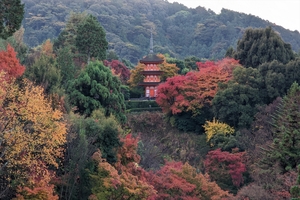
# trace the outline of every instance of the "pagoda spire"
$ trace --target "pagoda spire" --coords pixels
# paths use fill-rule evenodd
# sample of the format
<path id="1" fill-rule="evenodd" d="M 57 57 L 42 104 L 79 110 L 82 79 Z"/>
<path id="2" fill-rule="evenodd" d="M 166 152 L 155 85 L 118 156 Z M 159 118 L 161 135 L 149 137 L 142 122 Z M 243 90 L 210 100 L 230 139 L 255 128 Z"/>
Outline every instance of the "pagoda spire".
<path id="1" fill-rule="evenodd" d="M 153 38 L 152 33 L 152 29 L 151 27 L 151 32 L 150 45 L 150 54 L 153 54 Z"/>

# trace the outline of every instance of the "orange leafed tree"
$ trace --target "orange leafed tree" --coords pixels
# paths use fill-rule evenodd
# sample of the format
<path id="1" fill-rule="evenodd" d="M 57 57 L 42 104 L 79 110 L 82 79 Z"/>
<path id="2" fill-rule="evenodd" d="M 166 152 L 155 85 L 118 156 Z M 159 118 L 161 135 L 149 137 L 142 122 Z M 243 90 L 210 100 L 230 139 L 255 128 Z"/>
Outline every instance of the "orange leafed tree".
<path id="1" fill-rule="evenodd" d="M 130 77 L 128 81 L 128 83 L 131 87 L 135 87 L 138 86 L 139 83 L 143 81 L 144 77 L 142 74 L 142 72 L 144 69 L 144 65 L 140 63 L 138 63 L 138 64 L 134 69 L 130 70 Z"/>
<path id="2" fill-rule="evenodd" d="M 206 105 L 210 105 L 213 98 L 217 92 L 219 83 L 226 82 L 232 77 L 232 72 L 235 67 L 239 65 L 237 60 L 227 58 L 217 62 L 207 61 L 205 63 L 197 62 L 198 68 L 199 66 L 199 71 L 193 71 L 188 73 L 184 76 L 177 76 L 170 78 L 164 83 L 159 85 L 158 90 L 158 94 L 156 100 L 158 104 L 162 107 L 163 111 L 167 113 L 177 114 L 182 112 L 191 111 L 195 114 L 197 114 L 197 110 L 201 108 Z"/>
<path id="3" fill-rule="evenodd" d="M 54 57 L 53 49 L 53 45 L 50 40 L 51 39 L 48 39 L 42 44 L 41 49 L 42 54 L 52 57 Z"/>
<path id="4" fill-rule="evenodd" d="M 147 172 L 138 165 L 140 158 L 136 151 L 137 151 L 137 145 L 138 139 L 133 137 L 130 133 L 126 137 L 121 139 L 123 145 L 118 151 L 118 161 L 113 165 L 111 165 L 101 158 L 101 152 L 97 151 L 92 158 L 98 162 L 98 174 L 91 175 L 92 179 L 92 194 L 89 199 L 150 199 L 154 196 L 156 192 L 153 187 L 145 181 Z"/>
<path id="5" fill-rule="evenodd" d="M 194 168 L 188 164 L 183 164 L 180 162 L 167 162 L 159 171 L 150 173 L 148 176 L 148 182 L 154 186 L 158 193 L 155 199 L 184 199 L 189 200 L 208 199 L 215 200 L 226 199 L 233 196 L 226 191 L 223 191 L 215 182 L 211 182 L 208 175 L 198 174 Z"/>
<path id="6" fill-rule="evenodd" d="M 66 125 L 63 119 L 62 112 L 58 110 L 53 110 L 49 101 L 45 98 L 43 89 L 41 87 L 35 86 L 30 82 L 25 79 L 20 86 L 12 83 L 8 86 L 0 108 L 0 149 L 1 153 L 0 160 L 0 174 L 5 174 L 16 179 L 19 184 L 27 184 L 28 188 L 35 185 L 31 185 L 30 180 L 30 170 L 35 166 L 39 166 L 41 162 L 48 167 L 58 167 L 59 163 L 59 159 L 63 156 L 63 146 L 66 140 Z"/>
<path id="7" fill-rule="evenodd" d="M 4 71 L 6 73 L 5 78 L 6 79 L 9 81 L 11 81 L 11 79 L 16 78 L 20 76 L 24 73 L 25 69 L 25 67 L 21 65 L 17 57 L 16 58 L 16 53 L 13 48 L 8 43 L 6 51 L 0 51 L 0 71 Z"/>
<path id="8" fill-rule="evenodd" d="M 29 176 L 30 174 L 29 181 L 30 185 L 20 186 L 18 187 L 16 196 L 18 197 L 13 200 L 35 199 L 52 200 L 58 200 L 59 198 L 54 189 L 55 185 L 50 183 L 52 178 L 54 178 L 54 173 L 51 173 L 43 162 L 40 162 L 36 164 L 31 166 L 29 170 Z"/>

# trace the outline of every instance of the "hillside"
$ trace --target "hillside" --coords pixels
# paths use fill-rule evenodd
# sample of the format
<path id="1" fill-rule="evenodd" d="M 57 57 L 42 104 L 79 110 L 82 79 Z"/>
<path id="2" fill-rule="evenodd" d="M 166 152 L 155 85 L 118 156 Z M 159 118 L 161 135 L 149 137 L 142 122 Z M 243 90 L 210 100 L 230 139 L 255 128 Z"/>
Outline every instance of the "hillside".
<path id="1" fill-rule="evenodd" d="M 231 46 L 235 47 L 238 39 L 241 37 L 245 29 L 249 27 L 255 27 L 253 28 L 272 26 L 274 30 L 280 34 L 284 41 L 291 44 L 294 51 L 299 52 L 300 48 L 300 33 L 297 31 L 292 32 L 274 24 L 271 22 L 263 20 L 258 17 L 228 10 L 223 9 L 221 13 L 217 14 L 200 6 L 194 9 L 188 8 L 181 4 L 160 0 L 116 0 L 112 1 L 108 0 L 46 0 L 22 0 L 25 5 L 25 15 L 23 23 L 25 30 L 24 39 L 25 43 L 32 47 L 40 44 L 48 38 L 52 39 L 56 38 L 64 27 L 70 12 L 86 12 L 96 16 L 105 30 L 110 50 L 114 50 L 120 58 L 129 60 L 133 63 L 135 63 L 148 52 L 149 47 L 150 29 L 153 28 L 154 40 L 154 51 L 160 53 L 168 53 L 170 56 L 182 59 L 189 56 L 195 56 L 201 58 L 219 59 L 223 57 L 227 49 Z"/>

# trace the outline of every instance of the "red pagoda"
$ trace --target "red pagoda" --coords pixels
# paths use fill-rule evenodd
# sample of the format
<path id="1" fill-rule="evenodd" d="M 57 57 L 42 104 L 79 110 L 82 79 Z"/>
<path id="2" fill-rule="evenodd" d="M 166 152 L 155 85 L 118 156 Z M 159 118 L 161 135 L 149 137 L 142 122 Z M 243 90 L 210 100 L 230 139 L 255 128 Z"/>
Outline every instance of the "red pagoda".
<path id="1" fill-rule="evenodd" d="M 151 32 L 150 45 L 150 50 L 149 54 L 140 60 L 140 63 L 144 64 L 144 71 L 141 72 L 144 76 L 144 80 L 138 85 L 144 86 L 145 90 L 145 97 L 151 98 L 155 98 L 157 94 L 157 87 L 160 82 L 160 75 L 163 73 L 158 66 L 159 64 L 163 63 L 164 60 L 160 58 L 156 55 L 153 52 L 153 39 L 152 34 Z"/>

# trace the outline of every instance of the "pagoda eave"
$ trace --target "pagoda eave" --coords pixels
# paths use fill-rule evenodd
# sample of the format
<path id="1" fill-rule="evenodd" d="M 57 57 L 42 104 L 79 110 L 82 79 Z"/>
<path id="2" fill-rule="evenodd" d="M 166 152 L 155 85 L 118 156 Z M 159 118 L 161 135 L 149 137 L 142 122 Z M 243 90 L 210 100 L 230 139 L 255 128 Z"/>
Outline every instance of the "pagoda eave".
<path id="1" fill-rule="evenodd" d="M 160 84 L 162 82 L 142 82 L 138 84 L 141 86 L 156 86 Z"/>
<path id="2" fill-rule="evenodd" d="M 145 64 L 159 64 L 163 63 L 163 60 L 156 61 L 150 60 L 149 61 L 145 60 L 140 60 L 140 63 Z"/>

